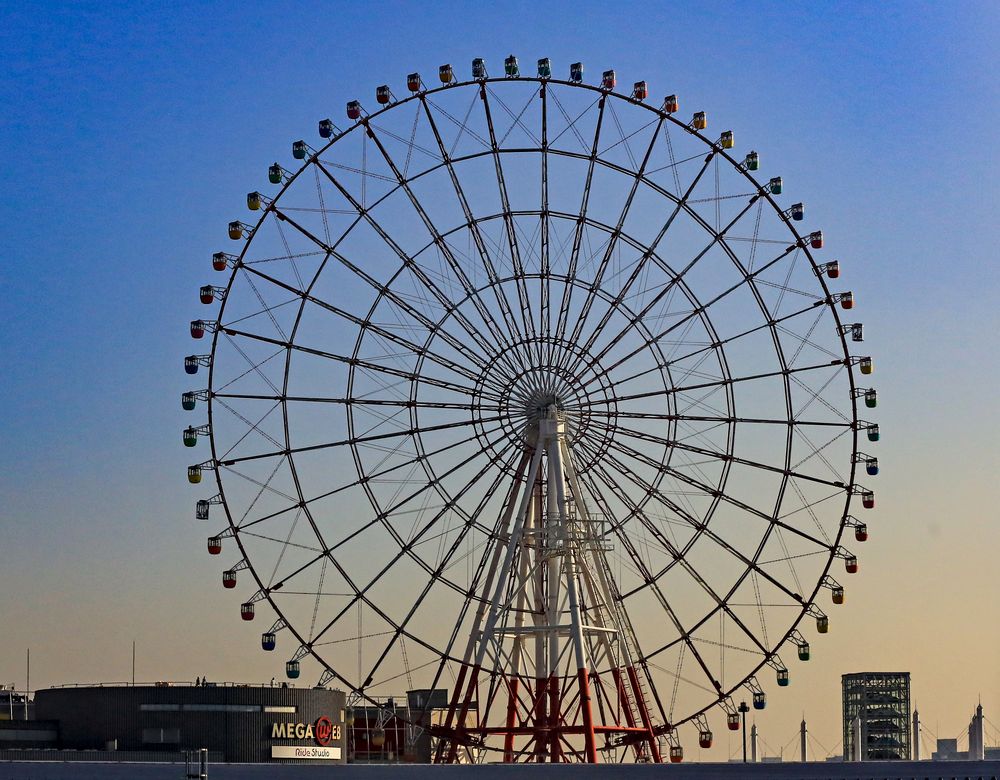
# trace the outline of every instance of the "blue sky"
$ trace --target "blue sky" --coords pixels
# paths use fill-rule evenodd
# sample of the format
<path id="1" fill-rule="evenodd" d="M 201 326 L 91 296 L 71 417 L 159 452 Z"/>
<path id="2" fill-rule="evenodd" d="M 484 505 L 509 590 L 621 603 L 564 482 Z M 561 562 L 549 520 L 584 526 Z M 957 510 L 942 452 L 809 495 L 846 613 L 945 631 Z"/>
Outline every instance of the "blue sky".
<path id="1" fill-rule="evenodd" d="M 197 286 L 210 281 L 209 254 L 225 246 L 225 223 L 243 216 L 245 192 L 263 186 L 270 161 L 290 163 L 290 141 L 314 137 L 317 118 L 342 116 L 344 102 L 387 82 L 401 91 L 406 73 L 450 62 L 463 71 L 475 55 L 497 65 L 511 51 L 527 62 L 548 55 L 559 72 L 582 59 L 590 76 L 614 66 L 622 83 L 646 78 L 654 96 L 674 92 L 781 166 L 786 188 L 808 204 L 853 287 L 877 364 L 882 438 L 879 508 L 859 577 L 810 683 L 822 705 L 798 688 L 762 728 L 790 738 L 804 709 L 815 721 L 814 733 L 832 748 L 837 741 L 839 674 L 869 665 L 911 669 L 918 705 L 941 723 L 941 737 L 958 734 L 980 693 L 988 712 L 1000 712 L 996 579 L 988 576 L 998 548 L 998 276 L 996 51 L 999 11 L 992 3 L 518 3 L 492 4 L 318 3 L 247 5 L 42 3 L 20 5 L 0 3 L 0 142 L 7 173 L 0 270 L 4 409 L 0 488 L 4 646 L 0 653 L 0 683 L 23 679 L 23 650 L 31 645 L 37 684 L 126 677 L 133 637 L 140 642 L 140 676 L 268 678 L 278 670 L 254 651 L 256 632 L 239 624 L 237 600 L 218 586 L 218 563 L 204 554 L 205 529 L 193 520 L 178 396 L 187 386 L 180 359 L 191 351 L 186 322 L 198 315 Z"/>

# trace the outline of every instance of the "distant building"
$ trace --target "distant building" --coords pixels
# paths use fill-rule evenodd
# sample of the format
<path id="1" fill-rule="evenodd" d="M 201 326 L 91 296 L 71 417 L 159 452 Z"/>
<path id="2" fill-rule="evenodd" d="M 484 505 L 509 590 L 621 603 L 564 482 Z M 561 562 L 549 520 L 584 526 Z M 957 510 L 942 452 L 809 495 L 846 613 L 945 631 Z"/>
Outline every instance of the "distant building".
<path id="1" fill-rule="evenodd" d="M 868 672 L 842 675 L 844 760 L 911 760 L 910 716 L 910 674 L 906 672 Z M 860 740 L 856 750 L 856 719 L 860 720 Z"/>

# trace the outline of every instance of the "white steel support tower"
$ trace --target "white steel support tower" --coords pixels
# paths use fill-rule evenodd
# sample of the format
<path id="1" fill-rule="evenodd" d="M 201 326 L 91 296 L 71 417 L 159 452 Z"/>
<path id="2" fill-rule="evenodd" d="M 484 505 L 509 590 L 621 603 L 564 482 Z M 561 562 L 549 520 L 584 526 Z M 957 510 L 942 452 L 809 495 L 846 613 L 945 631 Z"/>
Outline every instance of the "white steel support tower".
<path id="1" fill-rule="evenodd" d="M 522 483 L 519 491 L 513 491 L 505 512 L 506 544 L 498 545 L 477 620 L 479 627 L 470 638 L 438 750 L 454 762 L 462 746 L 471 747 L 492 735 L 503 735 L 505 760 L 560 761 L 570 757 L 596 763 L 598 751 L 631 743 L 639 760 L 660 760 L 658 744 L 634 657 L 630 628 L 612 593 L 602 523 L 588 512 L 577 479 L 565 418 L 554 399 L 546 398 L 536 405 L 525 431 L 525 450 L 518 476 Z M 506 705 L 505 726 L 494 726 L 487 714 L 495 702 Z"/>

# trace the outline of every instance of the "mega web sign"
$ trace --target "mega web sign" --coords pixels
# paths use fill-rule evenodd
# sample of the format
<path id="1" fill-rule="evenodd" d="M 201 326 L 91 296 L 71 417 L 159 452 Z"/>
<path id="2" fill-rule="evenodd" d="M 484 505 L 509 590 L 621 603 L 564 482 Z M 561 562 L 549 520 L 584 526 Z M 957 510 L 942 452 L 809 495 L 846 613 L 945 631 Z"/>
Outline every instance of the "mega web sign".
<path id="1" fill-rule="evenodd" d="M 330 742 L 341 739 L 341 725 L 334 725 L 328 717 L 322 716 L 312 724 L 288 722 L 272 724 L 271 739 L 286 739 L 313 740 L 316 745 L 272 745 L 271 758 L 337 760 L 341 759 L 341 747 L 330 746 Z"/>

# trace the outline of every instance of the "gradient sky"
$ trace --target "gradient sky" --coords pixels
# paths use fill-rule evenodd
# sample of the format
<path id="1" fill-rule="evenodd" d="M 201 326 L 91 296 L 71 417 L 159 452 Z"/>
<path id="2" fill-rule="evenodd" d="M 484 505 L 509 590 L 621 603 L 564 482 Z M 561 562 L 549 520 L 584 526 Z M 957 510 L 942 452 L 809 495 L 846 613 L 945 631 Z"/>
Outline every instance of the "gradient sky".
<path id="1" fill-rule="evenodd" d="M 463 73 L 474 55 L 497 65 L 512 51 L 526 62 L 548 55 L 559 73 L 579 58 L 593 73 L 614 66 L 622 83 L 646 78 L 654 95 L 674 93 L 780 165 L 788 197 L 803 200 L 843 268 L 876 362 L 881 430 L 878 509 L 868 516 L 872 539 L 859 549 L 862 573 L 847 580 L 847 605 L 832 612 L 831 634 L 813 643 L 813 658 L 757 719 L 770 754 L 793 739 L 803 712 L 815 737 L 833 753 L 840 742 L 839 675 L 851 671 L 908 670 L 928 734 L 961 736 L 979 696 L 991 721 L 1000 724 L 1000 497 L 998 203 L 996 136 L 1000 115 L 996 75 L 1000 6 L 990 2 L 789 4 L 781 3 L 280 3 L 257 5 L 26 3 L 0 2 L 0 142 L 6 173 L 0 270 L 3 380 L 0 462 L 0 683 L 24 684 L 25 648 L 32 648 L 32 686 L 129 678 L 132 639 L 137 641 L 139 679 L 271 679 L 282 663 L 258 651 L 260 626 L 239 621 L 239 598 L 220 587 L 220 559 L 205 554 L 206 526 L 195 521 L 180 432 L 190 421 L 177 402 L 188 382 L 180 361 L 190 350 L 187 322 L 201 315 L 196 288 L 210 277 L 209 254 L 225 246 L 225 222 L 245 215 L 245 193 L 262 185 L 273 159 L 289 165 L 291 140 L 314 137 L 317 118 L 342 116 L 344 102 L 387 82 L 401 91 L 406 73 L 451 62 Z"/>

